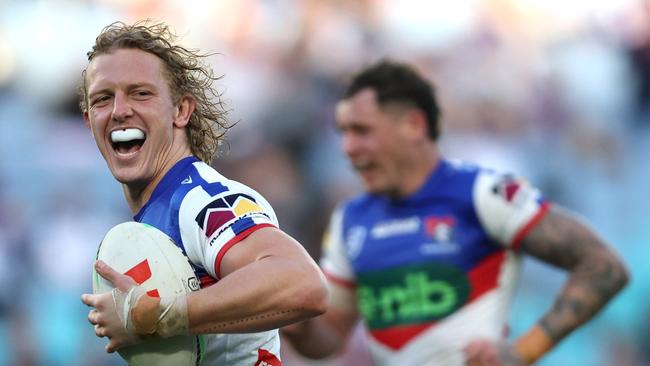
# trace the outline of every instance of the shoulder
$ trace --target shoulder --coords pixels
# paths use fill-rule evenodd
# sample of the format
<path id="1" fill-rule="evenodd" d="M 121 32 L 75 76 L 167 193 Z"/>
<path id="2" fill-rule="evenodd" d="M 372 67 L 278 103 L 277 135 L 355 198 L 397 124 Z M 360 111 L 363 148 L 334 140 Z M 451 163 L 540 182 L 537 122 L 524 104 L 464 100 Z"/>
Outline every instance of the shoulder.
<path id="1" fill-rule="evenodd" d="M 212 211 L 223 211 L 239 217 L 256 212 L 266 215 L 273 223 L 278 221 L 270 204 L 262 195 L 252 188 L 240 182 L 226 178 L 214 168 L 203 162 L 195 162 L 188 172 L 186 193 L 183 198 L 179 209 L 196 215 L 196 220 L 200 221 L 201 217 Z M 178 191 L 183 191 L 182 182 Z"/>
<path id="2" fill-rule="evenodd" d="M 469 190 L 471 190 L 478 176 L 488 170 L 473 163 L 459 160 L 441 160 L 439 170 L 439 183 L 443 187 L 437 187 L 437 191 L 441 191 L 455 193 L 464 193 Z"/>
<path id="3" fill-rule="evenodd" d="M 486 198 L 516 205 L 518 202 L 527 200 L 531 198 L 530 196 L 539 194 L 538 190 L 524 177 L 511 173 L 505 172 L 501 172 L 489 169 L 483 169 L 477 174 L 474 185 L 474 195 L 476 199 L 484 199 Z"/>
<path id="4" fill-rule="evenodd" d="M 477 215 L 483 226 L 490 236 L 498 242 L 515 248 L 519 246 L 521 239 L 532 226 L 547 212 L 549 204 L 538 189 L 532 185 L 524 178 L 513 174 L 497 172 L 490 170 L 484 170 L 477 177 L 473 194 L 473 199 Z"/>

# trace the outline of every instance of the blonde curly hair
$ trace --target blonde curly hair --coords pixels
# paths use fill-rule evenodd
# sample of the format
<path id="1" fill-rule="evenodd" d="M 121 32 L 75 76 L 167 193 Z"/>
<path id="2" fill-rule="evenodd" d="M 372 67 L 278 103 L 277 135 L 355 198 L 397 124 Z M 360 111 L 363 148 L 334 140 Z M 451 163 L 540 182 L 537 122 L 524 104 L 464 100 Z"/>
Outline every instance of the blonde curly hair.
<path id="1" fill-rule="evenodd" d="M 228 112 L 221 98 L 222 94 L 213 87 L 213 82 L 219 79 L 223 76 L 215 77 L 211 68 L 202 61 L 211 54 L 200 54 L 196 51 L 174 44 L 177 37 L 165 23 L 150 24 L 150 21 L 142 21 L 130 25 L 120 22 L 115 22 L 105 27 L 96 39 L 91 51 L 87 52 L 89 62 L 99 55 L 112 52 L 116 49 L 123 48 L 139 49 L 155 55 L 160 58 L 165 66 L 164 70 L 172 95 L 174 103 L 178 103 L 181 97 L 186 94 L 192 95 L 196 102 L 196 107 L 190 118 L 186 130 L 190 147 L 193 154 L 206 163 L 211 163 L 220 144 L 224 138 L 226 132 L 232 126 L 227 117 Z M 88 96 L 86 82 L 86 68 L 82 73 L 82 84 L 79 89 L 80 100 L 79 105 L 82 112 L 88 112 Z"/>

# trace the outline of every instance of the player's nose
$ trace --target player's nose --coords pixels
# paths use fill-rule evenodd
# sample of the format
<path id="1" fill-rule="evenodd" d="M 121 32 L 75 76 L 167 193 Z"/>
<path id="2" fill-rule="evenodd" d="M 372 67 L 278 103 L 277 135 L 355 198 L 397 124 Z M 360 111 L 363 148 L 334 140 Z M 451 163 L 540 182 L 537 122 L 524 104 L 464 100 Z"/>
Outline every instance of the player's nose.
<path id="1" fill-rule="evenodd" d="M 119 92 L 115 94 L 113 101 L 112 119 L 118 122 L 121 122 L 125 120 L 129 117 L 133 115 L 133 109 L 128 97 L 125 93 Z"/>
<path id="2" fill-rule="evenodd" d="M 355 155 L 359 149 L 359 143 L 357 138 L 356 138 L 351 134 L 343 134 L 342 137 L 342 143 L 341 147 L 343 152 L 349 157 L 351 157 Z"/>

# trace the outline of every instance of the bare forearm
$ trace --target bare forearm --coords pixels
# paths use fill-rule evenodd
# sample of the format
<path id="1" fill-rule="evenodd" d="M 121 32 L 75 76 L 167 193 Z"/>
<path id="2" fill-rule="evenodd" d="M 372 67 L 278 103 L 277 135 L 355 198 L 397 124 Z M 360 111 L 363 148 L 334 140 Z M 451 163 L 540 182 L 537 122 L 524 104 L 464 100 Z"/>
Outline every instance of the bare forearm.
<path id="1" fill-rule="evenodd" d="M 282 334 L 289 342 L 295 351 L 305 357 L 313 359 L 321 359 L 337 353 L 342 349 L 346 339 L 337 332 L 324 320 L 323 315 L 282 329 Z"/>
<path id="2" fill-rule="evenodd" d="M 344 348 L 351 333 L 358 322 L 359 316 L 356 305 L 355 291 L 345 286 L 330 282 L 329 291 L 330 306 L 325 314 L 311 319 L 282 328 L 281 334 L 288 340 L 296 351 L 306 357 L 314 359 L 324 358 L 339 352 Z"/>
<path id="3" fill-rule="evenodd" d="M 322 276 L 316 266 L 289 258 L 269 257 L 260 260 L 230 274 L 208 288 L 188 295 L 188 307 L 190 332 L 196 334 L 211 333 L 255 332 L 272 329 L 317 315 L 324 312 L 326 293 Z"/>

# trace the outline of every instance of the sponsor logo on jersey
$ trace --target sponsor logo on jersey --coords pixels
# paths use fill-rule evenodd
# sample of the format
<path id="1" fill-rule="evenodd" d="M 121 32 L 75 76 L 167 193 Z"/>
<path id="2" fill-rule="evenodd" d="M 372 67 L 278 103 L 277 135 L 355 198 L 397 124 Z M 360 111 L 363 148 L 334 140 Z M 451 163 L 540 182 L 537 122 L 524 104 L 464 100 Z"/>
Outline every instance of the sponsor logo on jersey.
<path id="1" fill-rule="evenodd" d="M 521 208 L 531 201 L 539 201 L 539 192 L 531 186 L 530 186 L 526 180 L 509 175 L 504 175 L 492 188 L 493 193 L 499 196 L 507 203 L 517 208 Z"/>
<path id="2" fill-rule="evenodd" d="M 512 202 L 517 194 L 523 186 L 527 185 L 526 184 L 525 180 L 517 178 L 512 175 L 504 175 L 493 187 L 492 191 L 496 194 L 502 197 L 506 202 Z"/>
<path id="3" fill-rule="evenodd" d="M 196 221 L 201 228 L 205 231 L 207 237 L 211 237 L 218 229 L 220 233 L 229 228 L 229 224 L 239 219 L 251 216 L 255 214 L 260 214 L 268 217 L 263 208 L 257 204 L 254 198 L 245 194 L 233 194 L 228 196 L 217 198 L 205 207 L 201 211 L 196 217 Z"/>
<path id="4" fill-rule="evenodd" d="M 416 216 L 413 217 L 379 222 L 372 227 L 370 234 L 373 239 L 381 239 L 393 236 L 411 234 L 417 232 L 420 227 L 420 219 Z"/>
<path id="5" fill-rule="evenodd" d="M 470 284 L 465 274 L 460 270 L 452 266 L 440 263 L 425 263 L 420 264 L 358 274 L 357 278 L 358 284 L 357 291 L 358 305 L 362 316 L 370 329 L 378 329 L 410 324 L 430 322 L 446 317 L 465 304 L 469 298 Z"/>
<path id="6" fill-rule="evenodd" d="M 200 283 L 197 277 L 195 276 L 191 277 L 190 276 L 187 280 L 187 284 L 189 288 L 193 291 L 196 291 L 200 289 Z"/>

